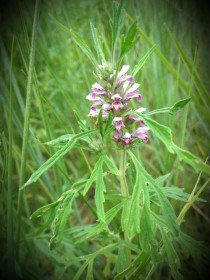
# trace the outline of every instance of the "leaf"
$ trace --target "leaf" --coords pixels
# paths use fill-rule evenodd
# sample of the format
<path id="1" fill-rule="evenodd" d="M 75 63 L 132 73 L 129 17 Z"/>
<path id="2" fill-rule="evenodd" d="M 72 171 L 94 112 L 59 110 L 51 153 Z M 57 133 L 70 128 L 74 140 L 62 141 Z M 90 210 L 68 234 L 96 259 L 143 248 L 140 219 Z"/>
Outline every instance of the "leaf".
<path id="1" fill-rule="evenodd" d="M 62 239 L 65 227 L 71 211 L 72 211 L 72 202 L 74 197 L 76 193 L 75 190 L 68 190 L 70 191 L 65 192 L 60 199 L 60 201 L 58 209 L 57 209 L 55 217 L 51 227 L 53 232 L 52 231 L 53 235 L 50 240 L 50 249 L 55 249 L 60 243 Z"/>
<path id="2" fill-rule="evenodd" d="M 140 223 L 141 233 L 141 244 L 142 248 L 144 251 L 148 251 L 150 247 L 151 242 L 154 238 L 153 227 L 153 222 L 151 214 L 150 203 L 150 198 L 147 184 L 144 184 L 144 202 L 141 217 Z"/>
<path id="3" fill-rule="evenodd" d="M 95 195 L 95 201 L 97 210 L 97 214 L 99 219 L 100 220 L 104 221 L 105 220 L 105 216 L 103 203 L 105 202 L 104 192 L 106 192 L 106 190 L 103 178 L 103 161 L 104 157 L 102 157 L 102 159 L 99 164 L 96 176 L 96 180 Z"/>
<path id="4" fill-rule="evenodd" d="M 160 113 L 168 113 L 173 114 L 184 107 L 184 106 L 188 104 L 191 99 L 192 98 L 186 98 L 188 99 L 184 99 L 179 101 L 172 106 L 173 107 L 168 107 L 159 109 L 146 113 L 147 116 Z"/>
<path id="5" fill-rule="evenodd" d="M 128 31 L 124 38 L 123 36 L 121 42 L 121 49 L 120 56 L 121 58 L 136 44 L 139 39 L 139 38 L 134 39 L 137 31 L 137 21 L 134 21 L 131 26 L 130 26 Z"/>
<path id="6" fill-rule="evenodd" d="M 129 114 L 135 115 L 141 118 L 145 123 L 159 139 L 163 142 L 170 153 L 175 153 L 178 155 L 179 159 L 184 161 L 193 167 L 197 172 L 199 171 L 203 171 L 207 173 L 208 174 L 210 174 L 210 166 L 205 163 L 200 159 L 191 153 L 175 145 L 173 142 L 171 129 L 153 120 L 146 115 L 132 111 L 133 112 L 129 112 Z"/>
<path id="7" fill-rule="evenodd" d="M 116 205 L 105 213 L 105 222 L 100 221 L 100 223 L 93 228 L 89 233 L 87 236 L 87 238 L 88 238 L 96 234 L 98 234 L 102 231 L 107 229 L 107 225 L 109 225 L 114 218 L 118 213 L 123 206 L 124 202 L 122 202 Z"/>
<path id="8" fill-rule="evenodd" d="M 107 118 L 105 127 L 104 132 L 104 136 L 114 129 L 114 126 L 111 126 L 112 121 L 113 119 L 111 110 L 108 115 L 108 118 Z"/>
<path id="9" fill-rule="evenodd" d="M 174 144 L 174 146 L 173 148 L 176 153 L 178 156 L 180 161 L 182 161 L 182 160 L 190 165 L 197 171 L 203 171 L 209 174 L 210 174 L 210 166 L 203 162 L 196 156 L 189 152 L 183 149 L 182 149 Z"/>
<path id="10" fill-rule="evenodd" d="M 153 179 L 151 175 L 146 171 L 139 161 L 138 161 L 133 153 L 134 152 L 128 151 L 129 154 L 132 159 L 136 164 L 137 167 L 138 165 L 138 172 L 143 176 L 146 183 L 148 182 L 150 186 L 155 193 L 159 200 L 162 212 L 163 212 L 164 217 L 168 224 L 170 229 L 174 232 L 175 235 L 177 235 L 179 231 L 179 228 L 176 222 L 176 216 L 174 212 L 174 210 L 170 203 L 162 191 L 162 190 L 159 186 L 155 184 L 155 179 Z"/>
<path id="11" fill-rule="evenodd" d="M 110 159 L 107 155 L 105 156 L 104 157 L 104 161 L 108 168 L 112 174 L 117 175 L 119 174 L 119 171 L 116 165 L 112 159 Z"/>
<path id="12" fill-rule="evenodd" d="M 75 145 L 78 140 L 90 135 L 96 132 L 98 130 L 94 129 L 92 130 L 86 131 L 78 134 L 74 136 L 70 139 L 68 143 L 59 150 L 42 165 L 33 173 L 29 179 L 21 188 L 22 189 L 24 188 L 33 182 L 36 182 L 42 174 L 46 171 L 52 166 L 63 156 L 71 150 Z"/>
<path id="13" fill-rule="evenodd" d="M 101 162 L 102 161 L 104 160 L 103 156 L 101 156 L 95 165 L 90 177 L 89 178 L 87 181 L 87 184 L 86 182 L 85 187 L 83 191 L 83 196 L 85 196 L 91 186 L 96 179 L 97 174 L 100 166 Z"/>
<path id="14" fill-rule="evenodd" d="M 133 77 L 137 74 L 147 61 L 150 56 L 153 52 L 156 47 L 155 44 L 140 60 L 137 65 L 134 66 L 136 67 L 134 67 L 132 75 Z"/>
<path id="15" fill-rule="evenodd" d="M 60 144 L 65 144 L 72 139 L 75 135 L 73 134 L 67 134 L 63 135 L 57 138 L 52 140 L 45 143 L 43 143 L 49 146 L 56 146 Z"/>
<path id="16" fill-rule="evenodd" d="M 155 183 L 159 185 L 163 185 L 161 184 L 172 174 L 169 173 L 162 176 L 159 176 L 159 177 L 155 179 Z"/>
<path id="17" fill-rule="evenodd" d="M 97 64 L 103 64 L 101 63 L 105 61 L 105 60 L 101 47 L 100 40 L 98 36 L 98 32 L 96 28 L 94 26 L 92 22 L 90 22 L 90 27 L 91 31 L 94 44 L 94 48 L 95 48 L 97 54 L 98 60 L 99 63 Z"/>
<path id="18" fill-rule="evenodd" d="M 180 230 L 178 225 L 176 222 L 176 216 L 174 210 L 172 206 L 164 194 L 161 188 L 157 185 L 155 185 L 151 184 L 152 189 L 153 189 L 157 196 L 159 200 L 163 216 L 168 225 L 168 227 L 173 233 L 176 237 L 178 235 Z"/>
<path id="19" fill-rule="evenodd" d="M 133 226 L 133 229 L 134 233 L 139 233 L 141 227 L 141 244 L 143 249 L 147 251 L 149 243 L 153 238 L 152 225 L 152 220 L 150 208 L 150 200 L 147 183 L 147 177 L 141 172 L 142 166 L 135 156 L 132 152 L 128 152 L 135 166 L 136 172 L 136 180 L 133 191 L 131 201 L 129 222 L 129 227 L 131 230 Z M 141 190 L 143 195 L 143 200 L 142 202 L 143 206 L 140 220 L 140 216 L 139 206 L 140 202 L 140 194 Z"/>
<path id="20" fill-rule="evenodd" d="M 96 60 L 94 55 L 89 47 L 85 41 L 75 32 L 71 30 L 70 31 L 70 32 L 72 36 L 75 43 L 79 46 L 82 51 L 89 59 L 91 63 L 95 66 L 99 65 L 98 64 Z"/>
<path id="21" fill-rule="evenodd" d="M 99 131 L 101 135 L 102 139 L 104 135 L 103 134 L 103 116 L 102 118 L 103 109 L 100 109 L 100 111 L 98 115 L 98 119 L 97 119 L 98 121 L 98 125 Z"/>
<path id="22" fill-rule="evenodd" d="M 167 256 L 166 260 L 168 263 L 170 267 L 172 275 L 173 276 L 175 280 L 183 279 L 182 275 L 179 272 L 179 270 L 181 266 L 179 258 L 172 244 L 172 243 L 164 229 L 160 226 L 159 226 L 163 242 L 164 247 L 163 248 L 165 249 Z"/>
<path id="23" fill-rule="evenodd" d="M 115 2 L 113 2 L 113 18 L 110 22 L 112 30 L 112 54 L 114 51 L 115 45 L 119 32 L 121 28 L 122 23 L 122 19 L 123 17 L 121 16 L 122 12 L 123 4 L 124 4 L 124 0 L 121 0 L 119 4 L 118 4 Z"/>

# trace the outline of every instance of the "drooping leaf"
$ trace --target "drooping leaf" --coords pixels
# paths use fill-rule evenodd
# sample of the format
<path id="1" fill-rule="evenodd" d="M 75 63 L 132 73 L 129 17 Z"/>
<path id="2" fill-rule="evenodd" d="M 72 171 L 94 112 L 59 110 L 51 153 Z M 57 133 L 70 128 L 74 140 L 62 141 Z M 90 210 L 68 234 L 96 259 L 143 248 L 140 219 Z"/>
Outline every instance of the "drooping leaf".
<path id="1" fill-rule="evenodd" d="M 132 75 L 134 78 L 135 76 L 140 70 L 144 65 L 146 63 L 150 56 L 153 52 L 156 46 L 154 45 L 140 60 L 137 65 L 136 64 L 133 70 Z"/>
<path id="2" fill-rule="evenodd" d="M 33 182 L 36 182 L 42 174 L 46 171 L 52 166 L 63 156 L 67 153 L 74 147 L 78 140 L 95 133 L 98 130 L 94 129 L 92 130 L 86 131 L 78 134 L 72 137 L 66 145 L 65 145 L 52 156 L 42 165 L 33 173 L 29 179 L 23 186 L 21 189 L 25 188 L 27 186 Z"/>

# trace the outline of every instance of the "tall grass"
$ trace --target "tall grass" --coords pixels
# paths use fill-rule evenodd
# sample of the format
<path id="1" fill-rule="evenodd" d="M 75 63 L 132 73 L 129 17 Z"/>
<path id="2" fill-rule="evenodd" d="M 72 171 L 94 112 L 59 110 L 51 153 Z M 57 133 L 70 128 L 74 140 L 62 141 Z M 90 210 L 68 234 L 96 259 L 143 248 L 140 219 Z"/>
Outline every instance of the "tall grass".
<path id="1" fill-rule="evenodd" d="M 65 229 L 61 245 L 53 250 L 49 249 L 50 232 L 40 230 L 39 224 L 29 219 L 32 213 L 40 207 L 56 201 L 62 193 L 69 190 L 77 178 L 86 179 L 93 169 L 99 155 L 79 148 L 57 161 L 53 168 L 44 173 L 38 181 L 24 190 L 24 204 L 23 193 L 19 189 L 36 169 L 57 151 L 57 147 L 44 144 L 64 134 L 79 133 L 77 115 L 83 120 L 87 121 L 89 127 L 93 129 L 93 123 L 88 119 L 89 103 L 84 99 L 95 80 L 93 73 L 94 67 L 74 42 L 69 29 L 75 31 L 94 49 L 91 35 L 90 22 L 98 29 L 103 51 L 108 59 L 111 55 L 111 37 L 109 21 L 112 15 L 112 1 L 81 1 L 77 3 L 70 1 L 49 1 L 40 3 L 38 20 L 38 11 L 34 4 L 26 2 L 17 6 L 14 12 L 10 11 L 10 21 L 4 20 L 1 29 L 1 96 L 1 155 L 0 159 L 1 173 L 1 252 L 3 263 L 8 263 L 8 270 L 2 273 L 9 276 L 14 266 L 18 276 L 23 279 L 44 279 L 48 276 L 52 279 L 70 279 L 81 274 L 82 279 L 83 256 L 90 255 L 88 269 L 94 268 L 94 279 L 109 279 L 116 258 L 115 254 L 109 254 L 110 250 L 116 250 L 113 244 L 101 247 L 99 239 L 91 240 L 82 238 L 92 229 L 96 219 L 92 191 L 87 198 L 81 194 L 72 206 L 74 213 L 73 218 L 67 220 L 68 225 Z M 207 51 L 208 34 L 206 25 L 199 20 L 200 14 L 196 14 L 196 10 L 186 4 L 182 6 L 178 2 L 162 1 L 124 1 L 124 34 L 137 15 L 137 20 L 139 40 L 135 47 L 124 57 L 124 63 L 133 66 L 155 45 L 153 52 L 134 80 L 141 83 L 143 100 L 142 105 L 150 111 L 163 107 L 170 107 L 179 100 L 191 96 L 192 99 L 188 106 L 174 116 L 159 114 L 153 118 L 172 129 L 175 143 L 181 147 L 191 151 L 205 161 L 209 152 L 209 88 L 207 59 L 209 55 Z M 168 152 L 157 138 L 151 137 L 149 144 L 143 149 L 137 151 L 137 155 L 149 173 L 156 177 L 171 172 L 170 178 L 167 182 L 166 187 L 178 186 L 191 195 L 187 202 L 171 201 L 179 223 L 184 231 L 204 243 L 208 248 L 209 234 L 209 178 L 203 173 L 198 174 L 190 167 Z M 152 266 L 145 279 L 170 279 L 168 268 L 164 266 Z M 190 267 L 191 258 L 182 262 L 182 271 L 185 279 L 198 279 L 199 275 Z M 120 160 L 115 150 L 110 152 L 112 157 L 125 170 L 124 154 Z M 107 181 L 110 186 L 116 179 L 111 174 Z M 126 183 L 123 177 L 121 185 L 126 197 Z M 108 261 L 104 267 L 104 258 L 100 254 L 109 255 Z M 150 256 L 144 255 L 145 264 L 150 262 Z M 208 203 L 195 199 L 198 195 Z M 127 249 L 126 254 L 128 261 L 131 253 Z M 129 173 L 131 181 L 134 175 Z"/>

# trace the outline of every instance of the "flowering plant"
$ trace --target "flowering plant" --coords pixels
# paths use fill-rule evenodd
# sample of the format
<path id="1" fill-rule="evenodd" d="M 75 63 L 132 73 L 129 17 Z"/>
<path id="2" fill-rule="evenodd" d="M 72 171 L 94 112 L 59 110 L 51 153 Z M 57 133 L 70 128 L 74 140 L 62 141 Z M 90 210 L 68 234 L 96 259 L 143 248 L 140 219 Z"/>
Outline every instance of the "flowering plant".
<path id="1" fill-rule="evenodd" d="M 84 256 L 76 256 L 66 261 L 62 275 L 73 265 L 78 262 L 85 261 L 75 276 L 75 280 L 83 275 L 86 268 L 87 279 L 93 279 L 94 260 L 102 254 L 106 255 L 106 267 L 115 260 L 113 269 L 103 276 L 117 279 L 149 279 L 156 268 L 166 262 L 170 269 L 170 273 L 174 279 L 182 279 L 180 257 L 175 248 L 180 246 L 189 252 L 194 259 L 195 255 L 189 244 L 197 245 L 196 241 L 181 230 L 180 225 L 187 211 L 192 204 L 187 193 L 177 187 L 165 188 L 164 183 L 168 178 L 169 174 L 153 178 L 144 167 L 136 152 L 139 148 L 138 143 L 143 144 L 153 138 L 159 139 L 170 153 L 177 155 L 179 159 L 190 165 L 197 171 L 203 171 L 210 174 L 210 167 L 196 156 L 174 144 L 171 129 L 154 120 L 151 116 L 157 114 L 173 114 L 189 102 L 190 98 L 184 99 L 169 107 L 147 112 L 146 108 L 138 106 L 142 101 L 142 95 L 139 90 L 140 84 L 134 82 L 134 78 L 155 48 L 153 47 L 140 61 L 133 69 L 132 74 L 128 74 L 129 65 L 122 65 L 123 57 L 136 43 L 137 22 L 132 23 L 127 33 L 121 41 L 120 52 L 116 50 L 117 40 L 121 26 L 122 0 L 119 5 L 114 6 L 114 15 L 111 24 L 112 29 L 111 62 L 106 62 L 99 41 L 97 31 L 91 24 L 91 30 L 95 45 L 98 61 L 92 51 L 77 33 L 71 31 L 72 38 L 88 57 L 96 69 L 95 76 L 97 80 L 92 86 L 91 92 L 86 96 L 87 100 L 92 102 L 88 116 L 95 119 L 95 128 L 90 129 L 84 121 L 77 115 L 80 130 L 76 135 L 68 134 L 46 143 L 59 148 L 55 154 L 51 157 L 36 171 L 32 175 L 23 187 L 24 188 L 33 182 L 37 181 L 41 175 L 72 149 L 77 148 L 97 153 L 97 161 L 94 166 L 89 168 L 91 173 L 71 184 L 62 194 L 57 201 L 42 207 L 35 211 L 30 218 L 34 219 L 42 218 L 41 232 L 51 227 L 50 248 L 54 249 L 61 245 L 69 215 L 73 215 L 73 203 L 81 196 L 95 217 L 95 223 L 89 227 L 83 226 L 79 227 L 81 234 L 78 242 L 84 242 L 90 239 L 89 247 L 94 240 L 99 240 L 99 248 L 91 247 L 93 252 Z M 119 162 L 107 150 L 103 145 L 99 151 L 95 149 L 97 141 L 102 141 L 106 135 L 117 147 L 116 151 Z M 178 218 L 168 198 L 187 202 L 187 206 L 183 208 Z M 88 201 L 91 197 L 89 191 L 94 188 L 94 206 Z M 200 255 L 202 259 L 203 246 L 202 248 Z"/>

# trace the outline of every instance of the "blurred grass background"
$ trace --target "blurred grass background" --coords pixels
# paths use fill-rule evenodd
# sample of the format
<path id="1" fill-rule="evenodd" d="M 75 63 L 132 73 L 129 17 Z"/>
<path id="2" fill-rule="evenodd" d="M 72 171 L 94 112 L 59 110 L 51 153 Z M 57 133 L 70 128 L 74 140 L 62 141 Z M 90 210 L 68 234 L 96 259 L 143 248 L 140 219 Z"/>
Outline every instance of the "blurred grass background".
<path id="1" fill-rule="evenodd" d="M 210 41 L 209 25 L 207 10 L 204 2 L 170 1 L 135 0 L 125 1 L 124 24 L 124 33 L 133 19 L 138 18 L 140 40 L 125 58 L 124 63 L 133 67 L 152 45 L 156 45 L 155 51 L 135 79 L 141 86 L 143 99 L 142 104 L 148 111 L 163 107 L 171 106 L 177 101 L 191 95 L 192 99 L 189 106 L 174 116 L 157 115 L 157 120 L 171 127 L 174 135 L 174 142 L 205 160 L 209 154 L 209 123 L 210 119 L 209 94 L 210 85 L 209 74 L 210 53 L 208 49 Z M 82 119 L 86 119 L 90 126 L 94 125 L 87 117 L 90 104 L 85 98 L 94 82 L 93 67 L 75 44 L 69 34 L 65 33 L 56 23 L 56 20 L 77 32 L 93 48 L 89 26 L 90 20 L 98 28 L 107 58 L 109 61 L 111 34 L 109 20 L 112 14 L 112 1 L 95 1 L 82 0 L 76 1 L 41 1 L 39 7 L 39 16 L 35 52 L 35 66 L 33 72 L 33 87 L 30 116 L 30 127 L 26 166 L 26 179 L 54 152 L 54 148 L 45 147 L 44 143 L 62 135 L 79 131 L 73 111 L 77 112 Z M 9 136 L 8 127 L 12 127 L 12 189 L 14 224 L 14 233 L 16 228 L 17 203 L 24 118 L 28 65 L 35 1 L 23 1 L 14 3 L 9 2 L 1 4 L 1 67 L 0 94 L 1 156 L 0 160 L 1 174 L 0 206 L 1 224 L 1 247 L 2 263 L 6 260 L 7 216 L 6 203 L 8 178 L 8 150 Z M 38 208 L 53 201 L 78 178 L 84 177 L 95 162 L 95 155 L 76 150 L 62 159 L 35 184 L 26 189 L 24 197 L 20 251 L 21 255 L 17 268 L 24 279 L 44 279 L 48 274 L 51 279 L 59 273 L 66 258 L 77 255 L 83 255 L 89 252 L 89 243 L 76 244 L 74 235 L 66 234 L 62 247 L 50 252 L 48 245 L 49 238 L 47 233 L 39 236 L 35 235 L 36 225 L 29 220 L 30 215 Z M 155 177 L 169 172 L 173 174 L 167 186 L 177 185 L 190 193 L 196 183 L 198 176 L 191 167 L 179 162 L 173 155 L 169 154 L 159 141 L 151 136 L 150 143 L 140 150 L 145 167 Z M 199 240 L 204 240 L 208 247 L 209 237 L 209 185 L 203 194 L 208 203 L 202 204 L 196 203 L 186 216 L 186 221 L 182 226 L 186 232 Z M 75 206 L 75 220 L 69 222 L 78 225 L 92 223 L 93 219 L 92 214 L 80 200 Z M 207 177 L 202 174 L 197 187 L 205 183 Z M 183 205 L 173 203 L 177 214 Z M 9 111 L 11 107 L 12 113 L 12 125 L 9 120 Z M 10 107 L 9 97 L 11 93 L 12 100 Z"/>

